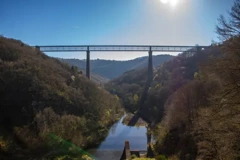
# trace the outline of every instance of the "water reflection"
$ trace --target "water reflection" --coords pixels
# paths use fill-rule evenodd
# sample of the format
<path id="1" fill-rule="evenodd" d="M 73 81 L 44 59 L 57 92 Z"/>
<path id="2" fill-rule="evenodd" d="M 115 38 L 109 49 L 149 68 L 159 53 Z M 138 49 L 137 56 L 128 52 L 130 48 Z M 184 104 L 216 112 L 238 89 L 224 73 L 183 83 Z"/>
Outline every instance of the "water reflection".
<path id="1" fill-rule="evenodd" d="M 124 143 L 127 139 L 130 143 L 130 146 L 132 150 L 147 150 L 147 139 L 148 139 L 146 135 L 147 130 L 146 127 L 142 126 L 134 127 L 136 126 L 127 126 L 123 124 L 122 123 L 124 116 L 117 122 L 117 123 L 112 126 L 106 138 L 100 145 L 98 148 L 96 148 L 97 151 L 104 150 L 117 150 L 122 151 L 124 147 Z"/>

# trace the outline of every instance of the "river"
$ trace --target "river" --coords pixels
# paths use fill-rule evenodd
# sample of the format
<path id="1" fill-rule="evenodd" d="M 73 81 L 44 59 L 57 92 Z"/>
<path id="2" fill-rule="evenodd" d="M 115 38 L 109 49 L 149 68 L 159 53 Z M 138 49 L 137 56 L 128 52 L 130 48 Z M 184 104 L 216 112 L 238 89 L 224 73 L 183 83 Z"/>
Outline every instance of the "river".
<path id="1" fill-rule="evenodd" d="M 92 149 L 91 148 L 88 152 L 93 155 L 94 159 L 101 160 L 117 160 L 121 157 L 124 146 L 125 141 L 128 140 L 130 143 L 130 149 L 133 150 L 147 150 L 147 134 L 146 136 L 147 130 L 145 126 L 137 127 L 136 126 L 132 127 L 125 125 L 122 122 L 125 116 L 124 116 L 110 128 L 108 135 L 105 139 L 106 140 L 102 141 L 98 148 Z"/>

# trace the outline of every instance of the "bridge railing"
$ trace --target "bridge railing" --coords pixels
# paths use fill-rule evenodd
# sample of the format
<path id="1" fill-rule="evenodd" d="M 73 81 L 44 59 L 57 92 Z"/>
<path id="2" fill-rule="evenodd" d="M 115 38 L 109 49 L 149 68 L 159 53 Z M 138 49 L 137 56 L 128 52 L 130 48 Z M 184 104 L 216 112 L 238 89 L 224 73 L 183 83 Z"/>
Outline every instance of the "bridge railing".
<path id="1" fill-rule="evenodd" d="M 38 48 L 43 52 L 68 52 L 87 51 L 135 51 L 137 52 L 148 51 L 150 50 L 154 52 L 182 52 L 190 50 L 194 52 L 195 51 L 197 51 L 197 48 L 204 48 L 208 46 L 205 46 L 162 46 L 157 46 L 139 45 L 59 45 L 55 46 L 36 46 L 36 48 Z"/>

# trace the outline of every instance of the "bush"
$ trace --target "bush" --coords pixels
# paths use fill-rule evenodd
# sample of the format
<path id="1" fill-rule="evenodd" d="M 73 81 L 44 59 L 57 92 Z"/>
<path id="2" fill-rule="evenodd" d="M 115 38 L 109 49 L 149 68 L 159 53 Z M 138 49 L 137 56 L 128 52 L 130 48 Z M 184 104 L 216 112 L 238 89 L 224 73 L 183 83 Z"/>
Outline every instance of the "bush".
<path id="1" fill-rule="evenodd" d="M 165 157 L 167 156 L 161 155 L 159 155 L 155 157 L 156 159 L 157 160 L 169 160 Z"/>

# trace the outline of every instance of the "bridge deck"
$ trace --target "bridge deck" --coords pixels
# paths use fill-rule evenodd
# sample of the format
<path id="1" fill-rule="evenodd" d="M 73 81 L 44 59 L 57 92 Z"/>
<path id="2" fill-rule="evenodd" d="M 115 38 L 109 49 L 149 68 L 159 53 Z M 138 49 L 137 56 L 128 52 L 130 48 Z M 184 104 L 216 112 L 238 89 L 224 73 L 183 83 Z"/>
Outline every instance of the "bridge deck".
<path id="1" fill-rule="evenodd" d="M 149 51 L 149 50 L 157 52 L 180 52 L 189 51 L 196 52 L 198 47 L 199 48 L 202 49 L 202 48 L 206 48 L 208 46 L 173 46 L 169 45 L 165 46 L 160 46 L 138 45 L 58 45 L 54 46 L 35 46 L 38 48 L 43 52 L 70 52 L 89 51 L 134 51 L 138 52 L 145 51 Z"/>

